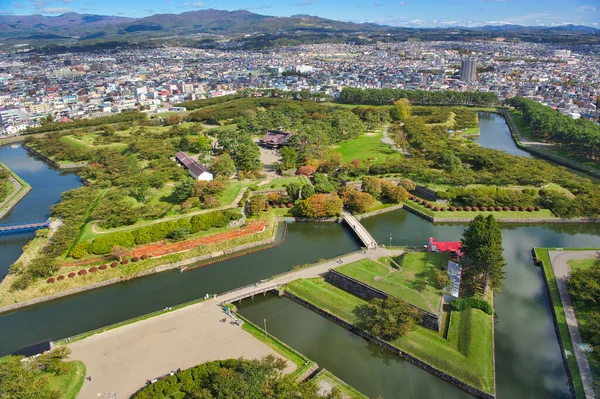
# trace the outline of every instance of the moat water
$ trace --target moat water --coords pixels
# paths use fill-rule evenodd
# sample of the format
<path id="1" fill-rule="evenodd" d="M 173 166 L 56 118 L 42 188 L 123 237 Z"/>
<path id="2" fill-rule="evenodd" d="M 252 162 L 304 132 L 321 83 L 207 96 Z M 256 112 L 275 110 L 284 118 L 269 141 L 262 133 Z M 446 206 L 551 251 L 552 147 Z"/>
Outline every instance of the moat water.
<path id="1" fill-rule="evenodd" d="M 185 273 L 169 272 L 153 275 L 52 301 L 11 313 L 0 315 L 0 355 L 5 355 L 24 345 L 44 339 L 59 339 L 202 297 L 207 293 L 220 293 L 289 270 L 294 266 L 340 255 L 359 248 L 358 240 L 343 225 L 332 223 L 291 223 L 284 243 L 278 247 L 204 267 Z M 554 225 L 502 225 L 503 241 L 507 263 L 506 288 L 496 296 L 496 378 L 499 397 L 561 398 L 569 396 L 568 387 L 540 269 L 532 263 L 531 247 L 597 247 L 600 242 L 600 224 L 559 224 Z M 371 397 L 382 395 L 385 399 L 406 397 L 453 398 L 469 396 L 454 387 L 368 343 L 329 321 L 288 300 L 267 297 L 244 301 L 241 306 L 242 312 L 261 326 L 265 318 L 270 332 Z M 34 190 L 17 207 L 1 223 L 41 219 L 47 216 L 49 206 L 59 201 L 61 192 L 79 186 L 77 178 L 70 174 L 62 174 L 27 154 L 20 148 L 0 147 L 0 159 L 31 185 Z M 364 225 L 379 243 L 398 245 L 423 246 L 431 235 L 440 240 L 459 239 L 465 224 L 433 224 L 402 210 L 365 219 Z M 20 254 L 20 249 L 33 235 L 4 236 L 0 241 L 0 278 Z"/>

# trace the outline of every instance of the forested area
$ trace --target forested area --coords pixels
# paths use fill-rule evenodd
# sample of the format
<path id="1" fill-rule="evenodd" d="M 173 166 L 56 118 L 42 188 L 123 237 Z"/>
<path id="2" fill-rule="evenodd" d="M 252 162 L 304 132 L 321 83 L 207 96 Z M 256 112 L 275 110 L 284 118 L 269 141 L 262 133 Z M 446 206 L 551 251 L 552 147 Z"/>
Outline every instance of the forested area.
<path id="1" fill-rule="evenodd" d="M 498 104 L 498 97 L 495 93 L 475 92 L 435 91 L 392 89 L 364 89 L 344 87 L 338 100 L 339 103 L 346 104 L 381 105 L 391 105 L 400 98 L 406 98 L 414 105 L 471 105 L 492 106 Z"/>
<path id="2" fill-rule="evenodd" d="M 341 399 L 342 395 L 337 388 L 333 388 L 331 393 L 326 395 L 320 395 L 318 385 L 312 381 L 298 382 L 292 376 L 283 374 L 286 364 L 285 360 L 270 355 L 258 360 L 235 359 L 214 361 L 181 371 L 174 375 L 163 378 L 153 384 L 148 385 L 132 396 L 133 399 L 160 398 L 166 397 L 216 399 L 221 398 L 260 399 L 290 399 L 294 398 L 311 399 Z"/>
<path id="3" fill-rule="evenodd" d="M 515 97 L 510 99 L 509 103 L 523 114 L 523 120 L 529 125 L 534 136 L 539 139 L 548 142 L 557 144 L 559 148 L 567 152 L 589 160 L 600 161 L 600 126 L 591 121 L 580 118 L 574 119 L 567 115 L 564 115 L 548 106 L 543 105 L 535 101 L 520 97 Z"/>
<path id="4" fill-rule="evenodd" d="M 71 122 L 52 122 L 48 121 L 42 124 L 42 126 L 34 128 L 29 128 L 22 134 L 29 134 L 49 132 L 71 129 L 96 126 L 126 122 L 141 121 L 145 121 L 148 119 L 146 114 L 135 111 L 128 112 L 125 112 L 115 115 L 96 118 L 82 119 L 76 119 Z"/>

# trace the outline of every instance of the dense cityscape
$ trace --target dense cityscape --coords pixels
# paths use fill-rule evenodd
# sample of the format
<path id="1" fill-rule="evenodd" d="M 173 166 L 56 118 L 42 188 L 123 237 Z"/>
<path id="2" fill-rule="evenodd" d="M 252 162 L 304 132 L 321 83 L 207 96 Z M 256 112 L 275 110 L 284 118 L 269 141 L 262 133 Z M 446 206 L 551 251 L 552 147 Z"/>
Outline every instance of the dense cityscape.
<path id="1" fill-rule="evenodd" d="M 597 98 L 600 93 L 600 46 L 580 46 L 569 50 L 546 44 L 488 42 L 478 43 L 445 42 L 382 44 L 375 46 L 320 44 L 285 48 L 274 51 L 206 50 L 186 48 L 170 48 L 50 55 L 30 53 L 2 54 L 0 61 L 0 114 L 3 135 L 14 134 L 39 123 L 50 115 L 55 121 L 111 115 L 126 110 L 141 109 L 151 114 L 167 111 L 181 102 L 230 94 L 245 89 L 275 89 L 294 92 L 304 90 L 323 93 L 335 99 L 343 87 L 416 89 L 436 91 L 478 91 L 495 93 L 501 101 L 516 96 L 523 96 L 547 105 L 571 117 L 598 120 Z M 465 58 L 475 66 L 469 74 L 464 74 Z"/>

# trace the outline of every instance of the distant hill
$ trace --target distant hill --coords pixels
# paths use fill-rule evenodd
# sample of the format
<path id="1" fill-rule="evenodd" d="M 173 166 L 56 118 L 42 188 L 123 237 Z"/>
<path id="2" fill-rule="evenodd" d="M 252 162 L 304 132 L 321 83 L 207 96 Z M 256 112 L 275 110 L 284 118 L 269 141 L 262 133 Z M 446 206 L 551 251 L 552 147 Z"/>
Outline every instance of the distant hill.
<path id="1" fill-rule="evenodd" d="M 504 38 L 531 41 L 540 41 L 566 43 L 600 43 L 600 30 L 585 26 L 529 27 L 514 25 L 485 26 L 478 28 L 459 27 L 419 29 L 387 26 L 370 23 L 357 23 L 338 21 L 302 14 L 285 17 L 264 16 L 244 10 L 234 11 L 208 9 L 174 14 L 158 14 L 138 19 L 125 17 L 70 13 L 52 17 L 39 15 L 22 16 L 0 15 L 0 43 L 8 45 L 26 41 L 38 46 L 60 46 L 83 47 L 104 43 L 103 48 L 110 45 L 106 43 L 149 45 L 151 39 L 164 38 L 167 43 L 177 42 L 186 45 L 190 44 L 188 38 L 195 34 L 214 34 L 228 36 L 251 34 L 254 38 L 245 42 L 251 48 L 269 47 L 278 43 L 321 42 L 352 41 L 358 43 L 381 40 L 376 38 L 384 36 L 386 41 L 401 41 L 413 38 L 424 40 L 464 40 Z M 261 34 L 266 37 L 257 39 Z"/>

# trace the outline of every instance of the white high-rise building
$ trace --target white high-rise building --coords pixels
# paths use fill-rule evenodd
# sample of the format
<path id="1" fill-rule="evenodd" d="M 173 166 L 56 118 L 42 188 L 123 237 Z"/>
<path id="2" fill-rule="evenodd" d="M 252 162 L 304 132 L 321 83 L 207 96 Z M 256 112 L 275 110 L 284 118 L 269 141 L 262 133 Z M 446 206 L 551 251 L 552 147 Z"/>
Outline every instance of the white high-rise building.
<path id="1" fill-rule="evenodd" d="M 569 50 L 553 50 L 552 53 L 553 56 L 558 57 L 570 57 L 571 55 L 571 51 Z"/>
<path id="2" fill-rule="evenodd" d="M 472 81 L 476 80 L 476 59 L 472 57 L 464 58 L 461 64 L 461 68 L 460 79 L 464 81 Z"/>

